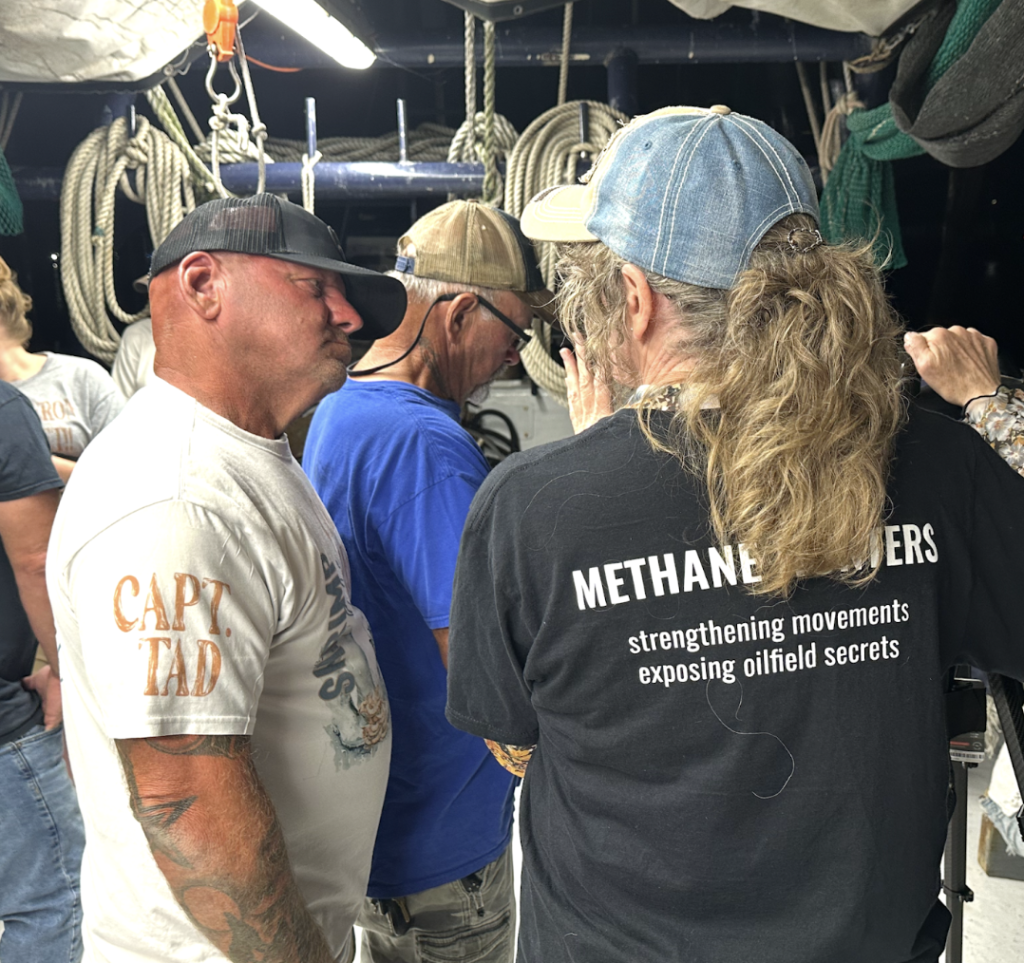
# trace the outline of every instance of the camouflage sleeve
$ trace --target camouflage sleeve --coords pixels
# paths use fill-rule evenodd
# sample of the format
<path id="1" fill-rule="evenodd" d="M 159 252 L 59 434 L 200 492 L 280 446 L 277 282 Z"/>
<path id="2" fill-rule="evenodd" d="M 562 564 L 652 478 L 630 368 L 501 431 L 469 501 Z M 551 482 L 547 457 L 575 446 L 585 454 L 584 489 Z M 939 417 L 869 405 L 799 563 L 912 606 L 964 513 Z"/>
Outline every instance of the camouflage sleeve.
<path id="1" fill-rule="evenodd" d="M 491 740 L 485 740 L 486 745 L 501 766 L 514 775 L 522 778 L 525 774 L 526 769 L 536 746 L 527 746 L 523 747 L 497 743 Z"/>
<path id="2" fill-rule="evenodd" d="M 985 440 L 1007 464 L 1020 474 L 1024 475 L 1024 390 L 1000 386 L 994 395 L 981 397 L 970 402 L 965 410 L 966 420 Z"/>

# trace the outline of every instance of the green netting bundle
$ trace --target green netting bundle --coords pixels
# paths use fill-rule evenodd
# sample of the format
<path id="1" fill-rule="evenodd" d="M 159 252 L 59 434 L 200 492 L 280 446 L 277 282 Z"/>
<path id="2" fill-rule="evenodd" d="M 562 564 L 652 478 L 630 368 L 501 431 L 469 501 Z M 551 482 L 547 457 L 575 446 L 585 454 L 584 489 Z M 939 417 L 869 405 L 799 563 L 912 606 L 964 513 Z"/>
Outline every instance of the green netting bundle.
<path id="1" fill-rule="evenodd" d="M 0 151 L 0 235 L 14 236 L 23 233 L 23 208 L 21 200 L 18 194 L 10 168 L 2 151 Z"/>
<path id="2" fill-rule="evenodd" d="M 889 261 L 888 267 L 897 268 L 907 265 L 899 225 L 891 161 L 919 155 L 925 151 L 916 141 L 897 127 L 889 102 L 873 109 L 853 111 L 847 118 L 848 138 L 829 177 L 821 199 L 822 232 L 830 242 L 839 242 L 850 237 L 873 238 L 876 259 L 879 264 Z M 943 40 L 930 64 L 924 86 L 929 90 L 956 61 L 966 53 L 978 32 L 1003 0 L 961 0 L 951 18 Z M 941 16 L 944 12 L 938 9 L 933 16 Z"/>

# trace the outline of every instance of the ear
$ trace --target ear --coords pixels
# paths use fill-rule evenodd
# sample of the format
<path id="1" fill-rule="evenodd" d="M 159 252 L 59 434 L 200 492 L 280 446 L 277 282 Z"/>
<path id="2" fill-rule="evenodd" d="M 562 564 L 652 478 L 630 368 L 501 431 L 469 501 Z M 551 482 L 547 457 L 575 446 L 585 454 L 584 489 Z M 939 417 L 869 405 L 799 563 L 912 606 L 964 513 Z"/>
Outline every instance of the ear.
<path id="1" fill-rule="evenodd" d="M 460 294 L 450 302 L 444 302 L 446 309 L 443 322 L 446 338 L 449 343 L 456 344 L 461 342 L 466 332 L 469 315 L 477 305 L 477 300 L 474 295 L 467 292 Z"/>
<path id="2" fill-rule="evenodd" d="M 621 270 L 626 293 L 626 314 L 634 341 L 643 342 L 648 334 L 651 320 L 654 314 L 655 296 L 642 269 L 632 264 L 626 263 Z"/>
<path id="3" fill-rule="evenodd" d="M 223 264 L 210 253 L 199 251 L 188 254 L 180 261 L 177 270 L 177 283 L 184 300 L 191 310 L 207 321 L 214 321 L 219 316 L 222 306 L 224 271 Z"/>

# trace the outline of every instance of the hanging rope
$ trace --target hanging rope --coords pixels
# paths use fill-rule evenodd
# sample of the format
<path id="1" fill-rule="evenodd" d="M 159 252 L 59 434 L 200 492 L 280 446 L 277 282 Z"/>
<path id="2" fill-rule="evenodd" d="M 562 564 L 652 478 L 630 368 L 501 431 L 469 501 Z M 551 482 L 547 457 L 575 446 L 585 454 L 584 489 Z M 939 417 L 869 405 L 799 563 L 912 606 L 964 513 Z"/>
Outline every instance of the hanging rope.
<path id="1" fill-rule="evenodd" d="M 496 47 L 495 24 L 489 21 L 484 23 L 484 91 L 483 102 L 484 126 L 481 159 L 485 169 L 482 196 L 484 203 L 500 206 L 503 200 L 504 189 L 498 166 L 495 129 Z"/>
<path id="2" fill-rule="evenodd" d="M 133 136 L 124 117 L 92 132 L 75 150 L 64 173 L 61 200 L 61 278 L 73 328 L 86 350 L 107 364 L 113 360 L 120 338 L 110 316 L 128 325 L 148 315 L 148 308 L 132 315 L 124 311 L 117 300 L 113 277 L 115 201 L 118 189 L 132 201 L 145 205 L 152 244 L 155 249 L 196 203 L 187 159 L 170 138 L 140 116 Z M 134 170 L 134 185 L 127 174 Z"/>
<path id="3" fill-rule="evenodd" d="M 9 91 L 4 91 L 0 111 L 0 151 L 5 151 L 11 135 L 15 121 L 17 117 L 23 96 L 21 91 L 16 92 L 11 98 Z"/>
<path id="4" fill-rule="evenodd" d="M 305 152 L 302 156 L 301 184 L 302 190 L 302 201 L 304 209 L 311 213 L 315 213 L 315 179 L 314 166 L 322 159 L 323 155 L 321 151 L 317 150 L 311 159 Z"/>
<path id="5" fill-rule="evenodd" d="M 196 143 L 200 144 L 206 142 L 206 136 L 190 108 L 173 76 L 169 76 L 165 82 L 165 84 L 171 92 L 178 107 L 181 111 L 194 135 Z"/>
<path id="6" fill-rule="evenodd" d="M 465 148 L 470 154 L 475 153 L 474 119 L 477 112 L 475 41 L 476 19 L 473 13 L 466 11 L 464 20 L 465 98 L 465 115 L 466 121 L 463 126 L 466 131 L 465 135 L 467 142 Z"/>
<path id="7" fill-rule="evenodd" d="M 589 124 L 586 141 L 580 142 L 580 102 L 570 102 L 553 108 L 535 119 L 522 134 L 509 158 L 506 171 L 506 208 L 514 217 L 520 217 L 528 201 L 546 187 L 577 182 L 576 166 L 582 152 L 596 158 L 619 127 L 630 118 L 603 103 L 587 101 Z M 521 353 L 524 366 L 531 379 L 546 390 L 562 405 L 567 405 L 564 368 L 550 356 L 551 338 L 550 326 L 536 319 L 533 328 L 534 336 Z M 555 281 L 556 246 L 539 242 L 535 247 L 540 268 L 548 287 L 553 289 Z"/>
<path id="8" fill-rule="evenodd" d="M 241 31 L 237 31 L 236 40 L 236 56 L 241 67 L 243 81 L 252 122 L 251 133 L 256 143 L 258 174 L 257 194 L 265 193 L 266 179 L 266 161 L 265 144 L 267 137 L 267 129 L 260 119 L 256 97 L 242 41 Z M 312 199 L 312 188 L 310 188 L 310 196 Z M 317 162 L 313 159 L 312 164 Z"/>
<path id="9" fill-rule="evenodd" d="M 805 64 L 797 60 L 795 65 L 815 147 L 815 151 L 820 154 L 821 148 L 821 128 L 812 94 Z"/>
<path id="10" fill-rule="evenodd" d="M 571 35 L 574 3 L 568 2 L 564 8 L 562 45 L 559 74 L 557 105 L 561 106 L 566 102 Z"/>
<path id="11" fill-rule="evenodd" d="M 212 173 L 190 144 L 174 109 L 161 85 L 146 91 L 146 98 L 157 119 L 167 134 L 183 153 L 192 171 L 195 185 L 208 194 L 213 194 L 216 190 Z M 170 79 L 167 84 L 173 84 Z"/>
<path id="12" fill-rule="evenodd" d="M 830 175 L 835 166 L 842 147 L 842 138 L 848 116 L 855 110 L 864 110 L 864 105 L 853 90 L 848 90 L 836 102 L 826 117 L 822 128 L 818 150 L 819 167 L 823 185 L 827 184 Z"/>
<path id="13" fill-rule="evenodd" d="M 466 118 L 451 140 L 446 159 L 449 163 L 468 162 L 480 162 L 486 167 L 481 199 L 486 203 L 501 206 L 504 198 L 504 187 L 498 164 L 512 151 L 519 134 L 505 117 L 495 112 L 496 41 L 494 24 L 484 23 L 485 44 L 484 57 L 484 103 L 482 112 L 476 112 L 475 16 L 465 13 L 465 50 Z"/>

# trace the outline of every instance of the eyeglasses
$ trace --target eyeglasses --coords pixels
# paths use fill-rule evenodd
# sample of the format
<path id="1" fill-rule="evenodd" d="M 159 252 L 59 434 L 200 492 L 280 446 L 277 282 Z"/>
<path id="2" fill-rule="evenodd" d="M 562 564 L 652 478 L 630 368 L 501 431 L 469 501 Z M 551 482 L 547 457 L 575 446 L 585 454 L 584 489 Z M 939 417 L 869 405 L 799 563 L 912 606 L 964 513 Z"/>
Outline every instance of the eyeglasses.
<path id="1" fill-rule="evenodd" d="M 460 296 L 461 293 L 470 293 L 485 308 L 518 336 L 512 347 L 517 352 L 521 351 L 530 340 L 532 336 L 530 332 L 526 331 L 482 296 L 472 292 L 459 292 L 441 296 L 436 299 L 435 303 L 451 301 Z"/>

